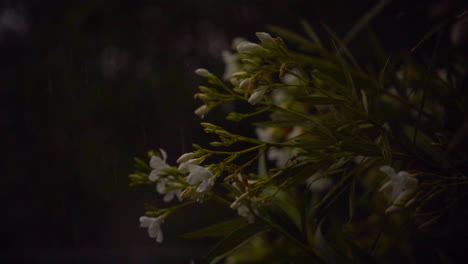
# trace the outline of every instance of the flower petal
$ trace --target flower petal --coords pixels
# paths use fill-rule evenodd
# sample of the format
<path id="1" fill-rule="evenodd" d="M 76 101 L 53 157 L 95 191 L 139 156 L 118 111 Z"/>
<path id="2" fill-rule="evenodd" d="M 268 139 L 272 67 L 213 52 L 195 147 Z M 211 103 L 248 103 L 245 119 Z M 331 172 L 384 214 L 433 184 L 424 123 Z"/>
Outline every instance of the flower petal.
<path id="1" fill-rule="evenodd" d="M 392 179 L 394 179 L 397 175 L 394 169 L 391 167 L 387 165 L 383 165 L 385 166 L 380 167 L 380 171 L 384 173 Z"/>
<path id="2" fill-rule="evenodd" d="M 153 217 L 141 216 L 139 220 L 140 220 L 140 227 L 149 228 L 153 222 L 154 222 L 156 218 Z"/>
<path id="3" fill-rule="evenodd" d="M 165 163 L 167 159 L 167 154 L 165 150 L 164 152 L 164 150 L 160 148 L 161 149 L 159 149 L 164 161 Z"/>
<path id="4" fill-rule="evenodd" d="M 193 158 L 194 157 L 194 153 L 192 152 L 188 152 L 190 153 L 186 153 L 182 155 L 178 158 L 176 162 L 180 164 L 181 163 L 185 162 Z"/>
<path id="5" fill-rule="evenodd" d="M 389 193 L 392 191 L 392 182 L 391 180 L 387 182 L 379 189 L 379 193 L 381 191 Z"/>

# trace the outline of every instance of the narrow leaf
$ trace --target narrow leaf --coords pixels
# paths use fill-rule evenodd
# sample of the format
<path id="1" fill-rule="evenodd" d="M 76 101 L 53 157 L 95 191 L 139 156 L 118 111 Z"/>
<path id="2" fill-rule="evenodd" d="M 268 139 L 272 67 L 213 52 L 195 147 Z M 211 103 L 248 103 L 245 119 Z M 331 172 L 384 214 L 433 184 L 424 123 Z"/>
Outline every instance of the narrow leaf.
<path id="1" fill-rule="evenodd" d="M 211 263 L 216 263 L 216 261 L 227 255 L 234 250 L 244 245 L 248 241 L 255 236 L 268 230 L 270 228 L 262 222 L 257 222 L 259 223 L 250 224 L 242 227 L 234 231 L 216 245 L 209 253 L 207 257 L 209 259 L 213 259 Z"/>
<path id="2" fill-rule="evenodd" d="M 323 46 L 321 41 L 319 37 L 315 31 L 312 27 L 306 20 L 302 19 L 301 22 L 302 25 L 305 31 L 309 37 L 310 38 L 316 43 L 320 46 Z"/>
<path id="3" fill-rule="evenodd" d="M 336 99 L 327 97 L 311 96 L 306 96 L 304 97 L 300 97 L 296 99 L 296 100 L 300 102 L 307 103 L 314 105 L 324 105 L 337 104 L 341 104 L 345 102 L 344 100 Z"/>
<path id="4" fill-rule="evenodd" d="M 248 223 L 245 218 L 237 218 L 237 219 L 225 221 L 191 232 L 181 235 L 181 237 L 188 238 L 214 237 L 225 236 L 242 227 L 246 226 Z"/>
<path id="5" fill-rule="evenodd" d="M 343 45 L 347 45 L 355 35 L 367 25 L 368 25 L 371 20 L 381 11 L 382 11 L 384 7 L 392 1 L 393 0 L 382 0 L 373 7 L 363 16 L 361 18 L 350 30 L 345 37 L 343 41 Z"/>

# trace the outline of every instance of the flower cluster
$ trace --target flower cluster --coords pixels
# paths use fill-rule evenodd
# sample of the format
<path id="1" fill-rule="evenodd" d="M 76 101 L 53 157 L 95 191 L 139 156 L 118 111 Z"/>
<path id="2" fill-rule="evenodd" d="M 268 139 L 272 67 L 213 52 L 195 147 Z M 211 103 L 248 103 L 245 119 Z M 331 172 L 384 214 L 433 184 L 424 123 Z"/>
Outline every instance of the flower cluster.
<path id="1" fill-rule="evenodd" d="M 428 227 L 445 214 L 463 196 L 446 191 L 453 186 L 466 185 L 464 167 L 446 157 L 458 151 L 457 146 L 464 128 L 449 133 L 454 139 L 451 144 L 443 133 L 430 133 L 427 127 L 442 125 L 440 118 L 446 110 L 437 95 L 449 91 L 445 88 L 449 79 L 455 84 L 461 83 L 455 75 L 444 75 L 418 90 L 416 85 L 406 85 L 406 81 L 417 81 L 418 77 L 401 77 L 397 70 L 401 65 L 384 64 L 379 77 L 363 70 L 344 46 L 337 53 L 336 46 L 328 49 L 318 40 L 310 26 L 305 27 L 312 41 L 281 29 L 275 31 L 285 38 L 297 43 L 302 52 L 290 51 L 282 39 L 263 32 L 256 33 L 259 43 L 235 38 L 232 51 L 223 50 L 222 57 L 226 65 L 222 79 L 202 67 L 194 72 L 207 82 L 194 97 L 204 103 L 195 110 L 195 115 L 204 116 L 221 104 L 229 102 L 244 112 L 230 112 L 226 117 L 229 121 L 242 122 L 255 116 L 254 137 L 228 131 L 221 126 L 205 122 L 201 123 L 204 131 L 219 138 L 206 147 L 193 144 L 194 150 L 178 157 L 176 166 L 169 166 L 165 150 L 151 155 L 147 171 L 130 175 L 135 182 L 156 184 L 156 189 L 166 203 L 177 200 L 180 204 L 165 209 L 155 209 L 140 218 L 141 226 L 147 228 L 149 236 L 159 242 L 163 240 L 161 225 L 171 213 L 193 203 L 211 200 L 219 202 L 235 212 L 236 218 L 187 234 L 188 237 L 226 236 L 213 251 L 219 255 L 209 256 L 214 259 L 240 254 L 236 249 L 254 237 L 263 237 L 267 247 L 284 249 L 295 257 L 309 255 L 308 261 L 320 263 L 358 262 L 354 253 L 359 247 L 375 249 L 383 226 L 388 216 L 396 219 L 388 230 L 399 230 L 394 226 L 407 212 L 420 227 Z M 438 105 L 441 111 L 430 111 L 425 103 L 426 97 L 430 106 Z M 390 180 L 377 191 L 385 174 Z M 441 210 L 434 210 L 434 206 L 449 201 Z M 391 233 L 383 235 L 382 241 L 391 241 Z M 416 66 L 409 64 L 404 67 L 416 72 Z M 394 168 L 402 167 L 409 170 L 396 172 Z M 274 249 L 267 253 L 279 257 Z M 443 126 L 437 131 L 451 131 Z M 391 196 L 390 206 L 387 197 L 382 192 Z M 328 243 L 335 238 L 338 243 Z M 233 246 L 231 240 L 240 242 Z"/>

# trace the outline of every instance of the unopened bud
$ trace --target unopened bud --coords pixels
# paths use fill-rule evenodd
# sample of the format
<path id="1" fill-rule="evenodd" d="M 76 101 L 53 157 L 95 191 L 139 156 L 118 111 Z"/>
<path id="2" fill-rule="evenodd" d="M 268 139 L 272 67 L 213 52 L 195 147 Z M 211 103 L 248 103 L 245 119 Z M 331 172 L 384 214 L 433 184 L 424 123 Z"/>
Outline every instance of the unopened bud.
<path id="1" fill-rule="evenodd" d="M 260 41 L 261 41 L 263 46 L 269 48 L 267 47 L 272 47 L 276 46 L 276 42 L 274 40 L 271 36 L 270 34 L 263 32 L 257 32 L 256 35 Z"/>
<path id="2" fill-rule="evenodd" d="M 237 47 L 237 51 L 240 53 L 257 54 L 266 52 L 266 50 L 264 48 L 257 44 L 249 42 L 241 42 Z"/>
<path id="3" fill-rule="evenodd" d="M 253 105 L 254 105 L 263 98 L 267 90 L 266 88 L 261 88 L 259 89 L 258 89 L 249 97 L 248 102 Z"/>
<path id="4" fill-rule="evenodd" d="M 186 153 L 182 155 L 178 158 L 176 162 L 178 163 L 182 163 L 191 159 L 196 155 L 192 152 L 188 152 L 190 153 Z"/>
<path id="5" fill-rule="evenodd" d="M 209 78 L 214 77 L 214 75 L 208 71 L 209 70 L 202 68 L 200 68 L 196 70 L 195 69 L 195 73 L 200 76 L 202 77 Z"/>
<path id="6" fill-rule="evenodd" d="M 202 116 L 206 114 L 211 110 L 210 107 L 209 107 L 205 104 L 201 106 L 194 111 L 195 114 L 201 116 Z"/>

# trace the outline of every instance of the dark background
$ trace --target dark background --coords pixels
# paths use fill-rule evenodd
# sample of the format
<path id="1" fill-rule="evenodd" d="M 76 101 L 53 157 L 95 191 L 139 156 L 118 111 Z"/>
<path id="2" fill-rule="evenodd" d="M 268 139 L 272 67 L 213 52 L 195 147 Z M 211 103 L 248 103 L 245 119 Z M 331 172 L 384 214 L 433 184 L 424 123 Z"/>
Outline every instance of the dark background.
<path id="1" fill-rule="evenodd" d="M 101 0 L 91 1 L 27 0 L 7 1 L 0 1 L 0 173 L 1 246 L 0 260 L 19 262 L 35 262 L 99 263 L 118 262 L 187 263 L 204 255 L 213 241 L 191 241 L 178 238 L 180 234 L 206 225 L 223 216 L 206 210 L 200 205 L 171 217 L 162 227 L 166 238 L 162 245 L 156 244 L 139 225 L 138 217 L 144 214 L 144 202 L 154 201 L 158 206 L 163 204 L 150 187 L 130 188 L 127 175 L 133 171 L 133 156 L 144 157 L 149 149 L 163 148 L 168 151 L 170 164 L 181 154 L 190 150 L 192 142 L 206 142 L 193 111 L 200 103 L 194 101 L 192 95 L 203 81 L 192 73 L 196 68 L 204 67 L 219 75 L 224 71 L 220 51 L 229 48 L 232 38 L 240 36 L 255 41 L 254 32 L 265 31 L 269 23 L 303 33 L 298 20 L 303 17 L 318 29 L 323 21 L 342 36 L 376 1 L 301 1 L 297 0 L 277 1 L 185 1 Z M 373 22 L 374 29 L 388 52 L 398 52 L 407 48 L 433 25 L 440 15 L 460 6 L 462 1 L 394 1 Z M 358 35 L 351 47 L 358 57 L 370 60 L 370 52 L 360 45 L 365 39 Z M 207 115 L 208 120 L 222 120 L 215 115 Z M 327 39 L 325 32 L 319 29 L 321 36 Z"/>

